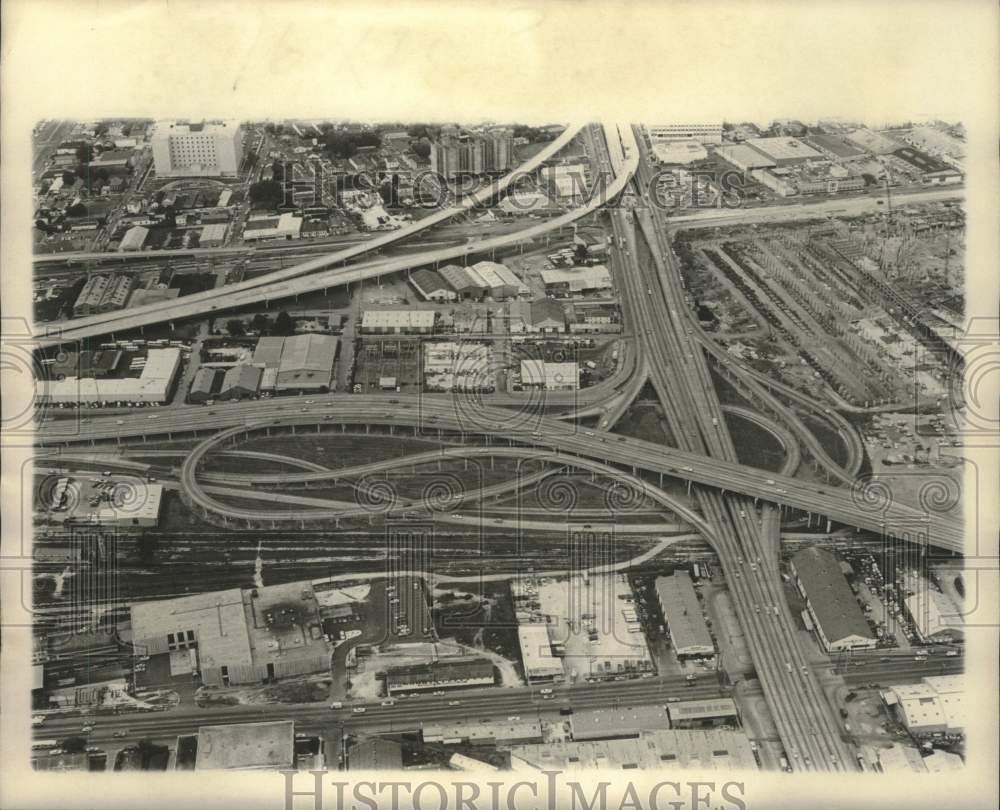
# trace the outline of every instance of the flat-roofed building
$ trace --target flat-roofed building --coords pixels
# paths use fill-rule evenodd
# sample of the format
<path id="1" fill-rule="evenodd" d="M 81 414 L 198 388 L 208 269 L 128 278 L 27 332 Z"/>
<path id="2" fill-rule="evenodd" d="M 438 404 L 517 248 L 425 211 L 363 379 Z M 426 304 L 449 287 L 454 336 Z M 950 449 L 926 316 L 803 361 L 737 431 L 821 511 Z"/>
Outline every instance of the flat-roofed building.
<path id="1" fill-rule="evenodd" d="M 734 701 L 730 698 L 715 698 L 711 699 L 684 701 L 668 704 L 668 711 L 671 723 L 674 728 L 698 728 L 738 722 L 740 717 L 738 709 Z"/>
<path id="2" fill-rule="evenodd" d="M 426 664 L 405 665 L 388 669 L 385 674 L 386 691 L 389 695 L 405 692 L 457 688 L 492 686 L 496 682 L 492 663 L 489 659 L 479 658 L 441 660 Z"/>
<path id="3" fill-rule="evenodd" d="M 746 145 L 754 149 L 779 167 L 795 165 L 812 160 L 822 160 L 824 155 L 796 138 L 786 137 L 769 137 L 767 138 L 754 138 L 746 140 Z"/>
<path id="4" fill-rule="evenodd" d="M 963 732 L 967 726 L 967 715 L 964 697 L 965 689 L 964 676 L 960 675 L 924 677 L 920 683 L 895 685 L 882 693 L 883 700 L 912 734 L 921 735 Z"/>
<path id="5" fill-rule="evenodd" d="M 660 730 L 671 728 L 670 717 L 663 704 L 650 704 L 646 705 L 575 710 L 571 718 L 571 732 L 575 741 L 639 737 L 642 731 Z"/>
<path id="6" fill-rule="evenodd" d="M 293 213 L 289 212 L 274 216 L 268 216 L 256 217 L 247 221 L 244 227 L 243 236 L 243 241 L 258 241 L 282 239 L 290 240 L 300 238 L 303 218 Z"/>
<path id="7" fill-rule="evenodd" d="M 261 367 L 245 364 L 241 364 L 232 367 L 225 372 L 219 391 L 219 399 L 247 399 L 257 395 L 262 373 Z"/>
<path id="8" fill-rule="evenodd" d="M 562 659 L 554 655 L 547 625 L 543 623 L 530 623 L 518 625 L 518 638 L 525 674 L 529 683 L 544 682 L 563 679 Z"/>
<path id="9" fill-rule="evenodd" d="M 458 294 L 442 277 L 439 273 L 429 269 L 421 269 L 411 274 L 408 281 L 424 300 L 445 302 L 457 300 Z"/>
<path id="10" fill-rule="evenodd" d="M 749 146 L 745 144 L 734 144 L 721 147 L 717 150 L 717 154 L 731 164 L 743 171 L 750 171 L 754 169 L 772 168 L 777 165 L 775 161 Z"/>
<path id="11" fill-rule="evenodd" d="M 821 644 L 828 653 L 854 649 L 870 649 L 876 647 L 876 640 L 841 569 L 837 557 L 828 550 L 814 546 L 799 552 L 792 557 L 790 565 L 800 592 L 806 600 L 806 606 Z"/>
<path id="12" fill-rule="evenodd" d="M 720 144 L 722 140 L 723 126 L 721 121 L 717 122 L 691 123 L 679 123 L 652 125 L 646 127 L 650 140 L 654 145 L 662 143 L 683 142 L 692 140 L 702 144 Z"/>
<path id="13" fill-rule="evenodd" d="M 224 373 L 222 369 L 206 367 L 200 367 L 196 372 L 188 393 L 188 400 L 193 403 L 201 403 L 213 398 L 218 392 L 221 386 Z"/>
<path id="14" fill-rule="evenodd" d="M 52 507 L 43 513 L 39 511 L 38 517 L 48 523 L 69 526 L 97 526 L 127 530 L 157 527 L 162 510 L 163 488 L 161 484 L 151 483 L 129 476 L 120 480 L 112 479 L 91 480 L 66 478 L 61 480 L 53 497 Z"/>
<path id="15" fill-rule="evenodd" d="M 675 164 L 684 165 L 701 160 L 705 160 L 709 155 L 703 144 L 694 139 L 653 143 L 652 150 L 654 156 L 659 163 L 671 165 Z"/>
<path id="16" fill-rule="evenodd" d="M 261 366 L 265 368 L 272 368 L 277 369 L 280 365 L 281 357 L 284 346 L 285 338 L 273 336 L 260 337 L 257 342 L 253 356 L 253 364 Z"/>
<path id="17" fill-rule="evenodd" d="M 556 771 L 591 771 L 595 769 L 670 771 L 685 769 L 700 771 L 714 770 L 726 772 L 757 769 L 758 765 L 746 734 L 736 730 L 661 730 L 644 732 L 636 739 L 620 739 L 597 741 L 547 742 L 541 744 L 513 746 L 510 754 L 523 766 Z"/>
<path id="18" fill-rule="evenodd" d="M 179 122 L 162 122 L 157 124 L 151 137 L 151 143 L 154 165 L 158 177 L 237 177 L 243 155 L 243 129 L 238 122 L 220 122 L 195 123 Z"/>
<path id="19" fill-rule="evenodd" d="M 438 314 L 433 310 L 367 310 L 362 314 L 361 332 L 368 334 L 429 334 L 433 332 Z"/>
<path id="20" fill-rule="evenodd" d="M 519 719 L 503 718 L 482 718 L 435 723 L 427 722 L 423 725 L 422 738 L 425 743 L 493 745 L 532 743 L 541 742 L 544 737 L 540 719 L 537 714 L 533 717 L 527 714 Z"/>
<path id="21" fill-rule="evenodd" d="M 534 360 L 521 360 L 521 382 L 524 387 L 538 387 L 551 391 L 579 390 L 579 367 L 577 363 L 568 362 L 558 363 L 553 363 Z"/>
<path id="22" fill-rule="evenodd" d="M 333 372 L 340 341 L 334 336 L 319 334 L 305 334 L 285 338 L 279 363 L 275 387 L 277 391 L 312 391 L 321 392 L 330 390 L 332 384 Z"/>
<path id="23" fill-rule="evenodd" d="M 919 750 L 913 746 L 894 744 L 890 748 L 878 750 L 878 762 L 883 773 L 921 773 L 926 772 L 926 767 Z"/>
<path id="24" fill-rule="evenodd" d="M 678 570 L 670 577 L 662 576 L 655 579 L 655 589 L 675 653 L 680 658 L 700 658 L 713 657 L 715 653 L 715 644 L 707 625 L 700 602 L 694 589 L 690 574 L 685 570 Z"/>
<path id="25" fill-rule="evenodd" d="M 199 241 L 199 247 L 206 248 L 219 247 L 224 245 L 228 229 L 228 224 L 222 223 L 205 224 L 201 229 Z"/>
<path id="26" fill-rule="evenodd" d="M 196 766 L 196 770 L 242 769 L 261 769 L 276 770 L 293 768 L 295 758 L 295 722 L 290 720 L 205 726 L 199 727 Z"/>
<path id="27" fill-rule="evenodd" d="M 80 377 L 68 377 L 58 380 L 37 380 L 36 385 L 36 396 L 40 402 L 86 404 L 97 403 L 119 403 L 126 404 L 153 403 L 162 404 L 169 400 L 180 364 L 180 350 L 176 348 L 152 349 L 148 351 L 145 364 L 139 377 L 97 379 Z"/>
<path id="28" fill-rule="evenodd" d="M 148 228 L 136 225 L 128 229 L 119 243 L 118 250 L 124 252 L 141 250 L 149 233 Z"/>

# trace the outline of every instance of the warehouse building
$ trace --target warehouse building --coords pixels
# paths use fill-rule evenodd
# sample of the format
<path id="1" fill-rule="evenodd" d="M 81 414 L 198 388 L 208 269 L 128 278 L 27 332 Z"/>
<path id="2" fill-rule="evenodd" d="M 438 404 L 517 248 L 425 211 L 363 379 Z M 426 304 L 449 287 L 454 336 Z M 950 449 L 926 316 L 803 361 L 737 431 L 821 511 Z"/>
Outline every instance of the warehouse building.
<path id="1" fill-rule="evenodd" d="M 746 144 L 735 144 L 721 147 L 716 151 L 718 155 L 740 170 L 747 172 L 757 169 L 773 168 L 777 163 Z"/>
<path id="2" fill-rule="evenodd" d="M 397 742 L 379 737 L 372 737 L 358 742 L 350 748 L 347 759 L 349 770 L 359 771 L 378 770 L 399 770 L 403 769 L 402 746 Z"/>
<path id="3" fill-rule="evenodd" d="M 547 625 L 543 623 L 529 623 L 518 625 L 518 637 L 524 671 L 529 684 L 533 683 L 563 680 L 562 659 L 554 655 Z"/>
<path id="4" fill-rule="evenodd" d="M 181 363 L 180 350 L 175 348 L 149 350 L 144 367 L 139 377 L 104 379 L 69 377 L 59 380 L 37 380 L 36 385 L 36 395 L 39 402 L 82 404 L 162 404 L 168 401 Z"/>
<path id="5" fill-rule="evenodd" d="M 55 362 L 49 366 L 49 376 L 53 379 L 68 377 L 87 377 L 100 378 L 112 376 L 119 370 L 123 356 L 123 351 L 116 349 L 100 349 L 95 351 L 68 352 L 57 357 Z"/>
<path id="6" fill-rule="evenodd" d="M 226 371 L 219 389 L 219 398 L 224 400 L 237 399 L 248 399 L 257 395 L 263 370 L 259 367 L 247 364 L 240 364 L 232 367 Z"/>
<path id="7" fill-rule="evenodd" d="M 438 723 L 427 723 L 423 725 L 422 738 L 425 743 L 488 745 L 503 745 L 533 743 L 540 743 L 544 738 L 541 722 L 537 715 L 533 717 L 527 715 L 522 719 L 493 719 L 489 718 Z"/>
<path id="8" fill-rule="evenodd" d="M 662 576 L 655 579 L 655 589 L 675 653 L 679 659 L 692 658 L 709 658 L 715 656 L 715 645 L 707 624 L 689 573 L 685 570 L 677 570 L 671 577 Z"/>
<path id="9" fill-rule="evenodd" d="M 331 390 L 334 366 L 339 348 L 339 339 L 334 336 L 319 334 L 305 334 L 285 338 L 277 371 L 275 389 L 279 392 L 323 392 Z"/>
<path id="10" fill-rule="evenodd" d="M 571 720 L 572 737 L 575 741 L 640 737 L 641 732 L 671 728 L 670 718 L 663 704 L 652 704 L 648 705 L 575 710 Z"/>
<path id="11" fill-rule="evenodd" d="M 552 333 L 565 331 L 566 325 L 566 314 L 562 304 L 548 299 L 541 299 L 531 303 L 530 315 L 531 321 L 531 332 Z"/>
<path id="12" fill-rule="evenodd" d="M 39 509 L 39 517 L 47 523 L 80 526 L 98 526 L 123 529 L 154 528 L 158 525 L 163 499 L 163 486 L 131 476 L 120 476 L 97 480 L 63 477 L 58 480 L 44 512 Z"/>
<path id="13" fill-rule="evenodd" d="M 457 300 L 458 294 L 442 277 L 439 273 L 429 269 L 421 269 L 411 274 L 409 280 L 410 284 L 424 300 L 434 301 L 442 303 Z"/>
<path id="14" fill-rule="evenodd" d="M 837 652 L 854 649 L 873 649 L 876 645 L 876 640 L 841 569 L 838 559 L 831 551 L 817 547 L 810 547 L 799 552 L 792 557 L 790 566 L 799 590 L 806 600 L 807 610 L 823 648 L 828 652 Z"/>
<path id="15" fill-rule="evenodd" d="M 209 399 L 213 399 L 221 388 L 224 372 L 220 369 L 205 367 L 200 367 L 196 372 L 188 393 L 188 401 L 192 403 L 203 403 Z"/>
<path id="16" fill-rule="evenodd" d="M 469 273 L 466 268 L 455 265 L 446 265 L 437 271 L 444 280 L 456 293 L 461 299 L 474 298 L 480 298 L 485 294 L 487 287 L 478 275 L 474 276 Z"/>
<path id="17" fill-rule="evenodd" d="M 467 659 L 441 660 L 430 663 L 392 667 L 385 672 L 386 693 L 390 695 L 406 692 L 488 686 L 493 686 L 495 682 L 493 665 L 490 660 L 482 658 L 471 658 Z"/>
<path id="18" fill-rule="evenodd" d="M 277 216 L 262 216 L 249 219 L 244 227 L 243 236 L 243 241 L 258 241 L 282 239 L 299 239 L 304 218 L 293 213 L 284 213 Z"/>
<path id="19" fill-rule="evenodd" d="M 118 250 L 123 252 L 130 251 L 140 251 L 149 233 L 148 229 L 142 226 L 132 226 L 124 235 L 119 244 Z"/>
<path id="20" fill-rule="evenodd" d="M 612 285 L 611 276 L 607 267 L 603 265 L 595 265 L 567 268 L 544 268 L 540 272 L 547 293 L 560 293 L 565 294 L 580 293 L 610 289 Z"/>
<path id="21" fill-rule="evenodd" d="M 100 312 L 100 305 L 113 277 L 109 275 L 97 274 L 89 277 L 82 288 L 74 304 L 74 317 L 80 317 Z"/>
<path id="22" fill-rule="evenodd" d="M 716 726 L 738 724 L 740 717 L 735 701 L 731 698 L 713 698 L 715 699 L 683 701 L 667 705 L 672 728 L 686 729 L 703 728 Z"/>
<path id="23" fill-rule="evenodd" d="M 361 331 L 365 334 L 432 334 L 436 323 L 437 313 L 433 310 L 366 310 L 362 317 Z"/>
<path id="24" fill-rule="evenodd" d="M 530 289 L 508 268 L 502 264 L 486 261 L 482 261 L 467 269 L 473 271 L 486 284 L 489 295 L 496 300 L 501 300 L 517 296 L 530 294 Z"/>
<path id="25" fill-rule="evenodd" d="M 199 247 L 205 248 L 220 247 L 224 245 L 228 229 L 228 225 L 224 223 L 215 223 L 213 224 L 207 224 L 202 227 L 199 240 Z"/>
<path id="26" fill-rule="evenodd" d="M 967 726 L 966 710 L 964 697 L 965 687 L 963 675 L 926 676 L 918 684 L 898 684 L 882 693 L 882 698 L 887 706 L 913 735 L 953 734 L 962 733 Z"/>
<path id="27" fill-rule="evenodd" d="M 962 612 L 947 595 L 939 591 L 921 589 L 905 599 L 904 604 L 921 640 L 925 642 L 936 642 L 961 639 L 964 634 Z"/>
<path id="28" fill-rule="evenodd" d="M 822 160 L 824 155 L 796 138 L 785 137 L 749 138 L 744 144 L 758 152 L 778 167 L 793 166 L 812 160 Z"/>

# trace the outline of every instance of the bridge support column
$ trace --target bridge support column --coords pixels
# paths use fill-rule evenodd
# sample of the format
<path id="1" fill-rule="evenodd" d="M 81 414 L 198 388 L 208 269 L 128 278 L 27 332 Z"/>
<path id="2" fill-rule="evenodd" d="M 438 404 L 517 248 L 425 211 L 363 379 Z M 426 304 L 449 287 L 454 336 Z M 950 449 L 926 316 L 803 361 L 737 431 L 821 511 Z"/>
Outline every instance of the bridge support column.
<path id="1" fill-rule="evenodd" d="M 826 532 L 830 533 L 832 529 L 832 522 L 828 517 L 827 521 L 827 525 Z"/>

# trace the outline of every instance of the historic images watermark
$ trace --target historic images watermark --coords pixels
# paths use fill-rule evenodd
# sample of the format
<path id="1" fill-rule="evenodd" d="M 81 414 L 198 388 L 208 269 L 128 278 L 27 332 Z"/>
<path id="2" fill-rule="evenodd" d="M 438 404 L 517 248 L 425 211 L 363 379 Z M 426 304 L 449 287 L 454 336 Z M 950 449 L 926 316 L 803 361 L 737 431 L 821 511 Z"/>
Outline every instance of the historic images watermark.
<path id="1" fill-rule="evenodd" d="M 520 778 L 510 780 L 452 781 L 387 779 L 348 781 L 340 779 L 327 780 L 328 771 L 316 770 L 305 773 L 286 769 L 281 772 L 284 782 L 283 810 L 400 810 L 406 808 L 445 810 L 452 808 L 463 810 L 617 810 L 679 810 L 683 808 L 713 810 L 747 810 L 746 783 L 733 780 L 717 781 L 662 779 L 638 784 L 632 780 L 598 781 L 586 782 L 565 777 L 559 770 L 540 771 L 537 781 Z"/>

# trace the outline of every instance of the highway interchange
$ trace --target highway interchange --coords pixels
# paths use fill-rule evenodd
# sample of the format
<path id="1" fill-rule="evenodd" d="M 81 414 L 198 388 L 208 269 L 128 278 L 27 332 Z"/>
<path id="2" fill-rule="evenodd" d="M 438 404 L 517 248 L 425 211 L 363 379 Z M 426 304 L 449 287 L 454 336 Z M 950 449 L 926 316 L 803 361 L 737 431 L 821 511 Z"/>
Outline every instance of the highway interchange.
<path id="1" fill-rule="evenodd" d="M 99 453 L 108 444 L 195 436 L 203 439 L 185 459 L 178 478 L 183 498 L 200 514 L 256 525 L 279 520 L 320 521 L 360 514 L 347 503 L 293 510 L 242 509 L 212 498 L 211 475 L 198 470 L 206 456 L 225 447 L 228 441 L 259 431 L 334 431 L 357 425 L 463 442 L 433 454 L 442 457 L 514 457 L 593 472 L 624 482 L 670 510 L 701 532 L 719 554 L 764 692 L 793 765 L 800 770 L 852 770 L 855 756 L 799 645 L 777 574 L 778 522 L 769 503 L 825 516 L 839 523 L 961 552 L 964 530 L 947 516 L 890 500 L 885 502 L 854 484 L 863 454 L 856 435 L 839 414 L 724 357 L 694 323 L 684 299 L 683 282 L 669 243 L 670 228 L 685 222 L 746 221 L 747 212 L 704 212 L 707 216 L 666 220 L 647 198 L 651 164 L 640 131 L 608 124 L 601 129 L 600 164 L 616 178 L 605 196 L 567 214 L 519 232 L 467 246 L 339 267 L 334 266 L 411 234 L 394 234 L 258 278 L 246 287 L 223 288 L 203 301 L 195 295 L 148 312 L 125 311 L 67 323 L 58 335 L 37 334 L 41 347 L 129 328 L 145 323 L 206 314 L 210 310 L 334 286 L 506 246 L 551 231 L 592 212 L 627 188 L 641 204 L 610 210 L 625 318 L 632 324 L 658 324 L 636 330 L 624 373 L 613 381 L 530 409 L 524 402 L 456 397 L 381 396 L 336 394 L 316 395 L 306 404 L 270 400 L 126 415 L 83 417 L 80 433 L 45 432 L 36 443 L 53 451 L 46 461 L 58 460 L 60 447 Z M 772 474 L 738 463 L 707 364 L 708 358 L 766 411 L 798 451 L 798 441 L 839 485 L 795 479 L 794 467 Z M 666 410 L 677 449 L 610 433 L 610 429 L 647 378 Z M 832 460 L 787 401 L 792 401 L 834 427 L 848 447 L 848 463 L 842 467 Z M 661 490 L 664 477 L 694 482 L 698 513 Z M 283 477 L 301 482 L 358 476 L 372 470 L 314 471 Z M 555 418 L 597 412 L 601 425 L 589 430 Z M 753 219 L 786 218 L 790 211 L 772 208 L 751 212 Z M 425 508 L 419 501 L 396 506 L 399 511 Z M 431 456 L 398 460 L 399 464 L 420 464 Z M 587 130 L 591 142 L 600 141 L 595 130 Z M 457 212 L 442 211 L 441 222 Z"/>

